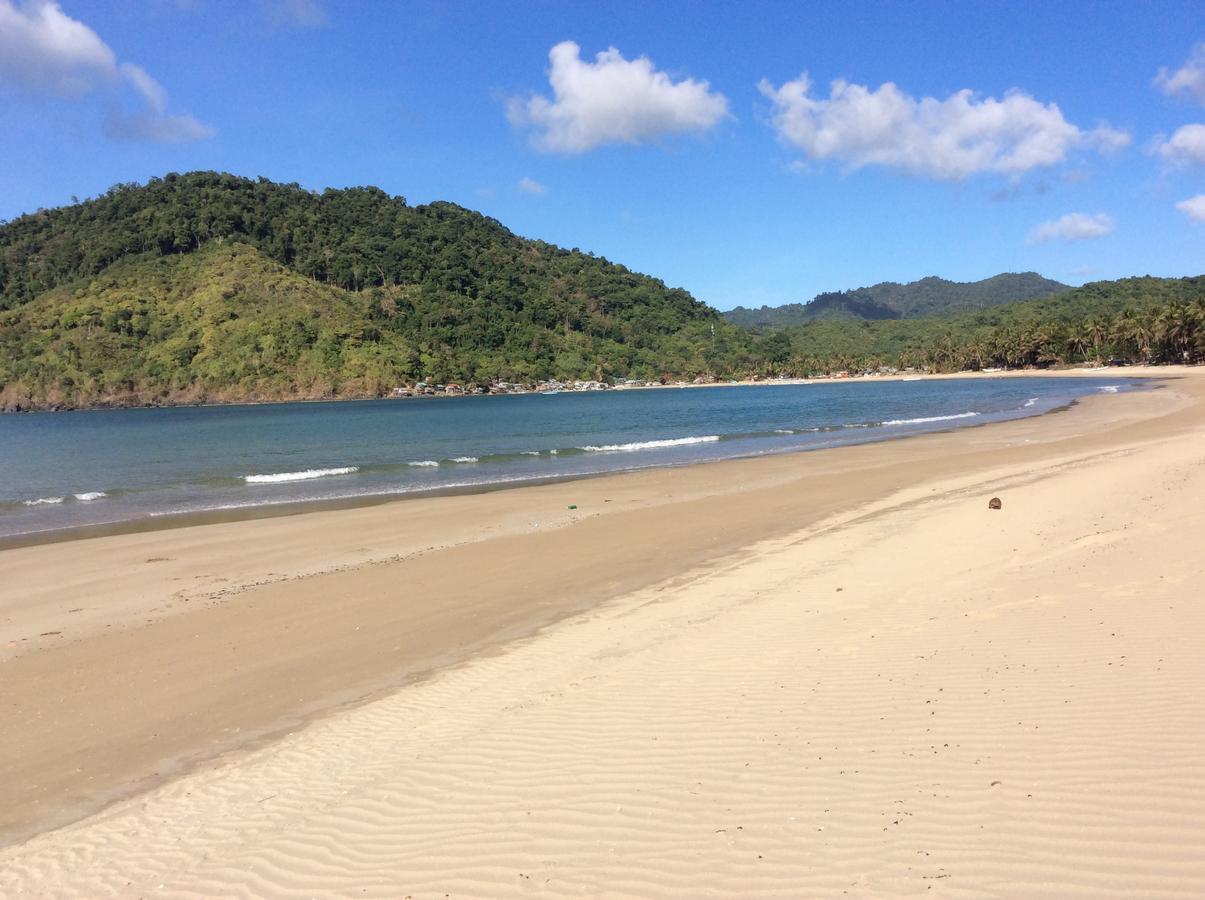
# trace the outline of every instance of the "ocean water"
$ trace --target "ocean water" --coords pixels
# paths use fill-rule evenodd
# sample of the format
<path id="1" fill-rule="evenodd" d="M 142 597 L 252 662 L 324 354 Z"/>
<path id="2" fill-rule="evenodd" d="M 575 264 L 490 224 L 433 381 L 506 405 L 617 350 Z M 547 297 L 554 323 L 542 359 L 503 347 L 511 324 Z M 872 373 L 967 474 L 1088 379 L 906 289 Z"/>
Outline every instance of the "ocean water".
<path id="1" fill-rule="evenodd" d="M 1078 379 L 1043 378 L 829 383 L 455 398 L 43 413 L 0 416 L 0 537 L 212 510 L 234 510 L 276 504 L 441 491 L 847 445 L 1041 414 L 1086 394 L 1134 389 L 1131 380 L 1105 377 Z"/>

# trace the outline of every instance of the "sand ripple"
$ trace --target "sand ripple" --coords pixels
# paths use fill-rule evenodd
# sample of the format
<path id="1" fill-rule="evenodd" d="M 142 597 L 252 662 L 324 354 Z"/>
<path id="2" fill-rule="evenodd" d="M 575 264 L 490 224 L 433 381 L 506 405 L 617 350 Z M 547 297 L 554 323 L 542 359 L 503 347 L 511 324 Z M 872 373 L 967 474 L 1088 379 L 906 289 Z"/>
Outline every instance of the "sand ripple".
<path id="1" fill-rule="evenodd" d="M 1007 497 L 1004 511 L 988 514 L 981 490 L 952 487 L 864 520 L 761 546 L 748 560 L 633 596 L 378 701 L 339 713 L 264 749 L 190 775 L 84 822 L 0 853 L 0 894 L 7 896 L 400 896 L 815 897 L 921 894 L 960 896 L 1198 896 L 1205 877 L 1205 786 L 1200 643 L 1205 614 L 1196 596 L 1203 572 L 1196 542 L 1205 507 L 1205 472 L 1199 443 L 1147 447 L 1138 457 L 1099 460 L 993 486 Z"/>

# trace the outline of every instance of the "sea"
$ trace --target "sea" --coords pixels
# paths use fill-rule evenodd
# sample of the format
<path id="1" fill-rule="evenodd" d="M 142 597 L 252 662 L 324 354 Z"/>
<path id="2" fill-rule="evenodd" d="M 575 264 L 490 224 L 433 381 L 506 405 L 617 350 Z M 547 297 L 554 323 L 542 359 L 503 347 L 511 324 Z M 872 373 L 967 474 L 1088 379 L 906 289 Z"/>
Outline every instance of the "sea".
<path id="1" fill-rule="evenodd" d="M 1044 414 L 1086 395 L 1137 390 L 1136 380 L 1104 376 L 1083 378 L 1022 378 L 832 382 L 389 400 L 27 413 L 0 416 L 0 538 L 46 536 L 92 526 L 144 527 L 156 520 L 207 513 L 260 514 L 290 505 L 486 489 L 611 472 L 831 448 Z"/>

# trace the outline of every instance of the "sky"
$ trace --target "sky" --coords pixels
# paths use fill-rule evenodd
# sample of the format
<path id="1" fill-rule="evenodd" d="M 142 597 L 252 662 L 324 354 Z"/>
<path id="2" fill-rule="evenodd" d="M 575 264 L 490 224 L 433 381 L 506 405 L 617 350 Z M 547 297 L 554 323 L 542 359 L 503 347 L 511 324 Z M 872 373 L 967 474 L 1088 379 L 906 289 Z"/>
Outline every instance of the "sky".
<path id="1" fill-rule="evenodd" d="M 593 252 L 682 288 L 718 308 L 806 301 L 820 292 L 935 275 L 963 281 L 1030 269 L 1071 284 L 1142 274 L 1177 276 L 1205 273 L 1205 2 L 750 2 L 361 2 L 322 0 L 0 0 L 0 220 L 98 195 L 114 184 L 204 168 L 322 188 L 373 184 L 414 204 L 446 200 L 482 211 L 521 235 Z"/>

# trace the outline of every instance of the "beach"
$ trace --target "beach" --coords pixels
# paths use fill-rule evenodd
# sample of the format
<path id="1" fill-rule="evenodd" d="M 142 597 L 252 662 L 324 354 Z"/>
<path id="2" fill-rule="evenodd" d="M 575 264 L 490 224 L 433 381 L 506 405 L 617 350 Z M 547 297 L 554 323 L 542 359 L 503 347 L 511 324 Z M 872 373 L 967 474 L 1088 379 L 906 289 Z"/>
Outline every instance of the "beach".
<path id="1" fill-rule="evenodd" d="M 1204 724 L 1200 537 L 1205 520 L 1205 369 L 1126 370 L 1159 379 L 1158 390 L 1094 396 L 1053 414 L 878 443 L 276 517 L 111 535 L 0 551 L 0 665 L 5 723 L 0 740 L 0 896 L 784 896 L 1197 896 L 1205 883 Z"/>

